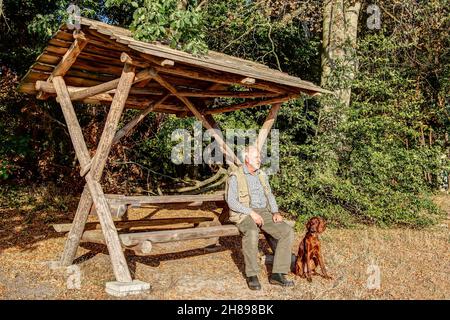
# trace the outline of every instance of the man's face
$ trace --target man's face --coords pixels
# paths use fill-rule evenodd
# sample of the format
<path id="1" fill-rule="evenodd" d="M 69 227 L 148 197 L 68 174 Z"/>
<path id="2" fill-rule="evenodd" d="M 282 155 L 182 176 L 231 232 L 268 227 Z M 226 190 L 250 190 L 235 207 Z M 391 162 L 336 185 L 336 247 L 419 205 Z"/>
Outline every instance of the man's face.
<path id="1" fill-rule="evenodd" d="M 261 165 L 261 159 L 258 150 L 255 148 L 250 148 L 246 156 L 246 163 L 250 165 L 255 169 L 259 169 Z"/>

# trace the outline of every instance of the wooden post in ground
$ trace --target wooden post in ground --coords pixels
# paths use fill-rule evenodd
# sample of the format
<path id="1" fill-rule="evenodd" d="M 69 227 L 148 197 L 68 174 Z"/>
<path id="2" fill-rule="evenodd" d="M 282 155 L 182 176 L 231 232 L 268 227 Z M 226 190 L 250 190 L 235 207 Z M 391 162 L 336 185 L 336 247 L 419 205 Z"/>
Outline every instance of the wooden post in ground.
<path id="1" fill-rule="evenodd" d="M 76 253 L 89 212 L 86 208 L 90 207 L 93 201 L 97 212 L 111 259 L 115 276 L 118 282 L 130 282 L 132 281 L 117 232 L 113 222 L 108 204 L 99 182 L 101 177 L 124 106 L 135 75 L 135 67 L 125 64 L 122 74 L 117 87 L 117 91 L 112 102 L 98 148 L 92 162 L 91 170 L 87 173 L 85 177 L 87 185 L 83 192 L 72 227 L 69 233 L 61 260 L 61 265 L 66 265 L 71 264 Z M 54 77 L 53 81 L 63 112 L 76 153 L 81 165 L 82 169 L 89 165 L 91 161 L 66 85 L 62 77 Z"/>

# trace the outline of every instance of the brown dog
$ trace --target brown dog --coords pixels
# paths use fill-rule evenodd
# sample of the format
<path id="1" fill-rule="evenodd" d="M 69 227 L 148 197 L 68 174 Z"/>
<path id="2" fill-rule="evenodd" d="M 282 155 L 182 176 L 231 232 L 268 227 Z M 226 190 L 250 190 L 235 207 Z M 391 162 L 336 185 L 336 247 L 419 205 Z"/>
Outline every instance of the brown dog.
<path id="1" fill-rule="evenodd" d="M 312 280 L 311 275 L 315 275 L 317 274 L 315 270 L 319 264 L 322 272 L 321 276 L 327 279 L 332 279 L 332 277 L 328 275 L 325 267 L 320 245 L 319 234 L 325 231 L 326 225 L 325 220 L 319 217 L 313 217 L 306 224 L 307 233 L 300 244 L 297 259 L 295 265 L 295 274 L 301 277 L 306 277 L 310 283 Z"/>

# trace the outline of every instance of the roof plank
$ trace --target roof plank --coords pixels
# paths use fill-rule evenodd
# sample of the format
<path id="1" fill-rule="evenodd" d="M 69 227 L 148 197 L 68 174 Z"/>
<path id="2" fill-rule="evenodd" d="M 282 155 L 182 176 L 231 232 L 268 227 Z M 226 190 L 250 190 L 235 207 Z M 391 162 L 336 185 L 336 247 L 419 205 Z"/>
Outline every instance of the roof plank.
<path id="1" fill-rule="evenodd" d="M 123 62 L 120 58 L 122 53 L 126 53 L 136 62 L 139 69 L 151 67 L 164 77 L 182 96 L 191 97 L 208 114 L 233 111 L 237 109 L 253 107 L 297 97 L 303 93 L 312 96 L 323 93 L 333 93 L 314 84 L 254 61 L 247 60 L 211 50 L 204 56 L 196 56 L 170 47 L 157 42 L 145 42 L 134 39 L 130 31 L 98 21 L 81 18 L 82 31 L 87 39 L 85 45 L 76 51 L 77 58 L 70 66 L 63 63 L 78 41 L 64 24 L 49 41 L 48 45 L 21 81 L 19 91 L 31 94 L 36 94 L 35 83 L 40 80 L 47 82 L 52 73 L 58 72 L 58 65 L 65 65 L 65 80 L 68 86 L 87 88 L 111 81 L 121 74 Z M 148 104 L 144 101 L 154 99 L 144 93 L 156 90 L 161 93 L 162 87 L 155 82 L 145 81 L 136 85 L 134 92 L 143 98 L 132 96 L 126 107 L 142 109 Z M 192 116 L 186 107 L 170 98 L 153 111 L 167 112 Z M 208 108 L 217 97 L 239 97 L 247 100 L 243 103 L 232 106 L 217 108 Z M 110 100 L 105 94 L 84 101 L 106 104 Z M 248 88 L 248 91 L 235 91 L 234 85 Z M 257 97 L 264 97 L 269 100 L 253 100 Z"/>

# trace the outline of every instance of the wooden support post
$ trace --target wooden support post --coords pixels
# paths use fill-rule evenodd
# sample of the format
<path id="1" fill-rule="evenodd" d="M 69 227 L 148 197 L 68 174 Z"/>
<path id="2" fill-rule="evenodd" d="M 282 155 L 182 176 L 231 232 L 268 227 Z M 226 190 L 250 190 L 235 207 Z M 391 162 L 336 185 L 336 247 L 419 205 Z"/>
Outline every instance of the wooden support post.
<path id="1" fill-rule="evenodd" d="M 170 84 L 166 81 L 154 70 L 150 68 L 150 71 L 155 81 L 157 81 L 160 85 L 164 87 L 168 90 L 181 101 L 185 104 L 188 109 L 193 113 L 198 120 L 202 122 L 203 126 L 207 129 L 212 129 L 212 134 L 215 139 L 224 152 L 226 156 L 227 160 L 231 160 L 231 164 L 236 164 L 240 166 L 241 162 L 235 154 L 229 147 L 219 134 L 214 130 L 214 126 L 210 124 L 203 114 L 197 110 L 197 109 L 189 99 L 183 96 L 179 95 L 177 89 Z"/>
<path id="2" fill-rule="evenodd" d="M 258 136 L 256 143 L 256 146 L 259 153 L 261 153 L 263 145 L 266 140 L 269 133 L 276 119 L 276 117 L 280 109 L 282 103 L 278 103 L 273 105 L 270 110 L 263 125 L 260 130 Z"/>
<path id="3" fill-rule="evenodd" d="M 108 242 L 108 246 L 113 266 L 114 273 L 118 281 L 130 282 L 131 278 L 123 253 L 121 250 L 121 245 L 110 214 L 108 205 L 100 185 L 93 177 L 91 171 L 85 177 L 89 191 L 83 192 L 77 212 L 78 216 L 75 217 L 73 225 L 69 235 L 71 241 L 67 241 L 61 262 L 68 262 L 72 263 L 68 257 L 69 254 L 73 254 L 72 261 L 76 253 L 81 235 L 76 234 L 77 231 L 83 230 L 89 210 L 81 211 L 81 208 L 86 208 L 91 204 L 88 198 L 90 195 L 96 207 L 100 219 L 105 238 Z M 82 166 L 86 165 L 89 158 L 89 154 L 82 134 L 81 128 L 79 124 L 64 81 L 62 77 L 57 76 L 53 80 L 70 135 L 78 158 Z"/>
<path id="4" fill-rule="evenodd" d="M 98 180 L 101 177 L 114 137 L 121 116 L 135 75 L 135 68 L 126 63 L 117 87 L 117 91 L 113 99 L 106 121 L 104 130 L 100 139 L 99 146 L 93 159 L 92 169 Z"/>
<path id="5" fill-rule="evenodd" d="M 82 193 L 75 215 L 71 228 L 66 240 L 63 251 L 60 261 L 61 266 L 70 266 L 75 258 L 78 247 L 82 234 L 84 230 L 87 219 L 91 208 L 93 204 L 93 201 L 88 186 L 85 186 Z"/>
<path id="6" fill-rule="evenodd" d="M 119 238 L 111 216 L 109 207 L 99 181 L 101 177 L 112 143 L 113 138 L 119 121 L 135 75 L 135 67 L 125 64 L 120 80 L 117 87 L 117 92 L 114 97 L 94 159 L 91 171 L 87 173 L 85 177 L 89 191 L 85 188 L 68 238 L 72 240 L 67 242 L 61 260 L 61 265 L 66 265 L 72 263 L 74 257 L 80 241 L 89 210 L 80 211 L 93 202 L 88 199 L 91 197 L 95 205 L 111 259 L 115 276 L 118 282 L 132 282 L 131 276 L 124 256 Z M 66 86 L 62 76 L 54 77 L 53 81 L 76 153 L 82 167 L 83 168 L 89 164 L 90 160 L 89 154 Z"/>

